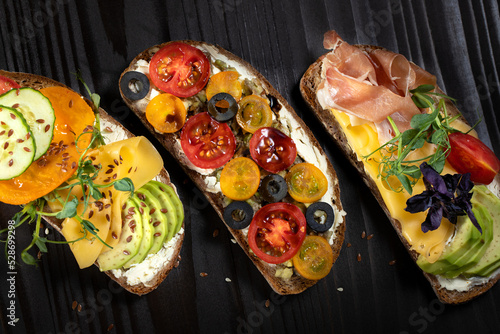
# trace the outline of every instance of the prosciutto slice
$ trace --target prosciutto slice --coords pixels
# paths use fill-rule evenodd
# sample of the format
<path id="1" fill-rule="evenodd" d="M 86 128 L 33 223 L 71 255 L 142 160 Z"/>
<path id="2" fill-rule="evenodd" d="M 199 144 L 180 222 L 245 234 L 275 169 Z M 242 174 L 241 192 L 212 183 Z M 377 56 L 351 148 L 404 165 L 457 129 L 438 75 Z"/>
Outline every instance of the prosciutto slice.
<path id="1" fill-rule="evenodd" d="M 411 99 L 410 90 L 422 84 L 436 84 L 436 77 L 408 61 L 403 55 L 385 50 L 377 49 L 363 51 L 359 48 L 348 44 L 334 31 L 328 31 L 324 37 L 324 47 L 333 50 L 325 56 L 323 63 L 323 82 L 321 86 L 322 94 L 322 100 L 326 106 L 337 109 L 366 121 L 373 122 L 378 130 L 380 143 L 384 143 L 394 137 L 394 132 L 387 119 L 390 115 L 401 132 L 410 128 L 411 117 L 421 112 Z"/>

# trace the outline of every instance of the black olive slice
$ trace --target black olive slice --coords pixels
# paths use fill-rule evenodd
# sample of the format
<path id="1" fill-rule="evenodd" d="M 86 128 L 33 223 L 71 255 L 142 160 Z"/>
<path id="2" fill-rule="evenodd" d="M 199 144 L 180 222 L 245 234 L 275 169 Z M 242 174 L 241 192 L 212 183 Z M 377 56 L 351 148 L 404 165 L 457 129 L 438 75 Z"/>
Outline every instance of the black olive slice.
<path id="1" fill-rule="evenodd" d="M 253 210 L 251 206 L 247 202 L 241 201 L 233 201 L 225 208 L 223 216 L 226 223 L 230 228 L 236 229 L 243 229 L 247 227 L 250 223 L 253 217 Z"/>
<path id="2" fill-rule="evenodd" d="M 269 101 L 271 110 L 272 110 L 277 113 L 278 112 L 280 111 L 281 107 L 281 106 L 278 101 L 277 98 L 270 94 L 267 95 Z"/>
<path id="3" fill-rule="evenodd" d="M 238 105 L 234 97 L 227 93 L 218 93 L 211 98 L 208 103 L 208 111 L 211 116 L 215 119 L 220 122 L 225 122 L 229 120 L 235 116 L 238 110 Z M 225 100 L 228 104 L 228 108 L 216 106 L 218 102 Z"/>
<path id="4" fill-rule="evenodd" d="M 333 224 L 334 220 L 334 212 L 332 207 L 330 204 L 323 202 L 315 202 L 307 208 L 306 215 L 306 220 L 309 227 L 315 231 L 320 233 L 325 232 L 331 228 Z M 317 211 L 322 211 L 326 216 L 323 223 L 318 222 L 315 216 Z"/>
<path id="5" fill-rule="evenodd" d="M 259 192 L 266 201 L 272 203 L 277 202 L 283 199 L 287 195 L 288 191 L 288 187 L 286 182 L 284 178 L 277 174 L 270 174 L 263 179 L 261 183 Z"/>
<path id="6" fill-rule="evenodd" d="M 134 101 L 142 99 L 147 96 L 150 88 L 150 83 L 148 77 L 144 74 L 140 72 L 136 71 L 130 71 L 125 73 L 122 77 L 120 81 L 120 87 L 125 97 L 129 99 Z"/>

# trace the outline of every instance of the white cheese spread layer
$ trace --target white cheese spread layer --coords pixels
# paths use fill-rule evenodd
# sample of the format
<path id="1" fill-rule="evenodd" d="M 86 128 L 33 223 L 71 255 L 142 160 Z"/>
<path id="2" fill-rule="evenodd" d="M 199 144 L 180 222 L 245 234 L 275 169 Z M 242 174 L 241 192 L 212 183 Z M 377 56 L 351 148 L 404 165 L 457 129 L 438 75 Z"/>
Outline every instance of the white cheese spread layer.
<path id="1" fill-rule="evenodd" d="M 177 242 L 182 236 L 184 229 L 181 227 L 180 231 L 169 241 L 163 245 L 163 247 L 155 254 L 149 254 L 141 263 L 135 264 L 126 270 L 120 269 L 116 269 L 111 271 L 116 278 L 125 277 L 127 280 L 127 284 L 132 285 L 136 285 L 142 282 L 147 288 L 154 285 L 150 283 L 163 268 L 166 263 L 172 261 L 176 248 Z"/>

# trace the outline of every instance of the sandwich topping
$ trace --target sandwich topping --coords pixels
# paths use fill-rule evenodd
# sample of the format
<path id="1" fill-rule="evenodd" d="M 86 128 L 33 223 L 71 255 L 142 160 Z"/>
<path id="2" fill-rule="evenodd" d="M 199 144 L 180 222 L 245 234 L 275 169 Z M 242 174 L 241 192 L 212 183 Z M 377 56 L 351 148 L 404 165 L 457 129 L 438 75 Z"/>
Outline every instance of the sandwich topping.
<path id="1" fill-rule="evenodd" d="M 240 229 L 247 240 L 251 250 L 251 255 L 276 266 L 279 276 L 288 278 L 301 273 L 293 271 L 292 259 L 298 252 L 307 234 L 318 235 L 330 245 L 345 212 L 339 210 L 333 201 L 333 185 L 327 176 L 328 164 L 326 158 L 310 141 L 302 128 L 276 99 L 266 91 L 260 80 L 235 61 L 228 58 L 209 45 L 196 47 L 176 42 L 167 44 L 155 52 L 150 61 L 140 60 L 130 69 L 135 73 L 143 74 L 150 79 L 151 89 L 145 99 L 133 100 L 131 96 L 125 96 L 140 110 L 144 110 L 148 121 L 156 131 L 173 137 L 178 148 L 178 154 L 188 168 L 200 174 L 205 181 L 208 191 L 218 195 L 221 206 L 225 207 L 224 219 L 230 228 Z M 170 80 L 162 73 L 157 64 L 170 64 L 169 71 L 173 73 L 182 72 L 188 55 L 194 55 L 191 76 L 199 89 L 173 93 L 162 83 L 157 84 L 156 79 L 158 75 L 175 83 L 177 79 L 172 75 Z M 307 206 L 322 201 L 329 208 L 331 224 L 328 229 L 318 232 L 308 227 L 305 217 Z M 156 101 L 172 93 L 179 101 L 175 107 L 155 108 Z M 173 131 L 164 131 L 174 119 L 182 127 Z M 311 215 L 323 226 L 322 214 Z M 321 279 L 330 271 L 331 265 L 316 278 Z M 207 76 L 206 86 L 199 83 Z M 185 83 L 177 83 L 181 91 Z M 170 49 L 182 50 L 174 54 Z M 329 246 L 329 253 L 333 252 Z"/>
<path id="2" fill-rule="evenodd" d="M 55 86 L 37 90 L 9 85 L 14 88 L 5 92 L 0 98 L 7 106 L 0 105 L 0 118 L 6 116 L 2 124 L 7 136 L 0 159 L 0 164 L 10 163 L 20 173 L 7 175 L 6 180 L 0 181 L 0 200 L 6 203 L 24 205 L 23 210 L 14 217 L 17 226 L 27 221 L 37 221 L 32 243 L 20 254 L 25 263 L 35 264 L 36 260 L 28 251 L 36 244 L 42 253 L 47 251 L 46 243 L 68 243 L 80 268 L 84 268 L 97 263 L 102 271 L 113 270 L 116 276 L 127 275 L 128 270 L 151 260 L 157 253 L 165 255 L 170 246 L 169 240 L 178 240 L 184 216 L 181 202 L 173 189 L 169 186 L 153 180 L 164 166 L 161 156 L 145 137 L 134 137 L 105 143 L 106 133 L 111 133 L 118 128 L 99 117 L 99 96 L 91 93 L 93 108 L 78 94 L 65 87 Z M 40 236 L 41 216 L 59 219 L 59 229 L 67 242 L 52 241 Z M 128 284 L 144 283 L 153 278 L 162 267 L 154 264 L 145 280 L 138 280 L 135 268 Z M 34 130 L 42 127 L 42 136 L 36 136 Z M 41 153 L 37 159 L 34 148 L 39 148 Z M 11 82 L 0 77 L 0 82 Z"/>
<path id="3" fill-rule="evenodd" d="M 440 93 L 435 87 L 436 81 L 435 77 L 408 61 L 401 55 L 375 48 L 359 48 L 348 44 L 332 31 L 325 34 L 324 46 L 331 51 L 322 60 L 322 80 L 317 92 L 318 101 L 323 108 L 330 111 L 341 127 L 351 147 L 363 163 L 365 171 L 374 181 L 392 217 L 401 223 L 402 234 L 411 246 L 419 255 L 418 264 L 424 271 L 449 278 L 479 276 L 490 274 L 500 266 L 499 262 L 491 258 L 490 252 L 494 252 L 499 239 L 491 231 L 492 225 L 500 223 L 497 214 L 500 207 L 500 200 L 482 185 L 491 183 L 500 169 L 500 162 L 489 148 L 477 138 L 474 130 L 459 119 L 460 115 L 453 117 L 448 112 L 449 104 L 454 100 Z"/>

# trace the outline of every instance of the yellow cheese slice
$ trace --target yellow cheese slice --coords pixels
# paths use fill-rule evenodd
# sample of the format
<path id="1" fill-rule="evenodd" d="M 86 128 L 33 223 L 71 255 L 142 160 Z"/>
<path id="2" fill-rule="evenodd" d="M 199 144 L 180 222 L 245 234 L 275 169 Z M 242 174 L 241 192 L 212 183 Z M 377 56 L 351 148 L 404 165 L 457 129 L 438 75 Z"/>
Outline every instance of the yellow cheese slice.
<path id="1" fill-rule="evenodd" d="M 100 185 L 107 185 L 113 181 L 129 177 L 134 184 L 135 189 L 138 189 L 158 175 L 163 166 L 162 158 L 152 144 L 144 137 L 134 137 L 112 143 L 91 151 L 86 155 L 92 160 L 94 165 L 102 167 L 94 183 Z M 91 209 L 93 213 L 88 220 L 99 230 L 98 236 L 107 243 L 107 247 L 88 232 L 86 238 L 69 245 L 80 267 L 84 268 L 93 264 L 101 252 L 105 252 L 116 245 L 120 238 L 122 226 L 121 213 L 121 207 L 129 196 L 128 192 L 119 191 L 112 186 L 101 188 L 103 198 L 90 206 L 83 216 L 87 219 Z M 80 222 L 73 218 L 66 218 L 62 226 L 62 232 L 67 241 L 77 240 L 83 236 L 84 232 Z M 54 212 L 62 209 L 58 200 L 51 200 L 48 204 Z M 80 199 L 83 194 L 80 186 L 75 186 L 71 193 Z M 58 191 L 59 196 L 64 199 L 69 191 Z M 79 203 L 78 209 L 79 215 L 83 210 L 83 202 Z"/>
<path id="2" fill-rule="evenodd" d="M 361 156 L 365 156 L 373 152 L 380 146 L 377 133 L 372 124 L 360 122 L 355 127 L 351 123 L 351 119 L 347 114 L 331 108 L 331 111 L 342 128 L 348 140 L 349 145 L 358 155 L 359 160 L 363 161 L 366 172 L 373 178 L 392 217 L 400 221 L 402 229 L 402 234 L 416 252 L 426 257 L 429 262 L 435 262 L 440 256 L 448 239 L 453 235 L 455 226 L 445 218 L 438 229 L 424 233 L 421 229 L 421 223 L 425 221 L 426 217 L 426 213 L 422 212 L 421 213 L 411 214 L 404 210 L 406 207 L 406 201 L 411 197 L 406 191 L 398 192 L 391 190 L 388 186 L 379 176 L 379 162 L 382 154 L 378 153 L 371 156 L 369 160 L 364 160 Z M 409 159 L 415 159 L 427 156 L 435 149 L 432 145 L 426 144 L 423 148 L 413 152 Z M 462 131 L 466 131 L 471 128 L 466 124 L 457 120 L 451 125 Z M 413 187 L 413 194 L 419 194 L 425 190 L 422 179 Z M 456 172 L 447 162 L 442 174 L 454 174 Z M 474 130 L 471 134 L 477 136 Z"/>

